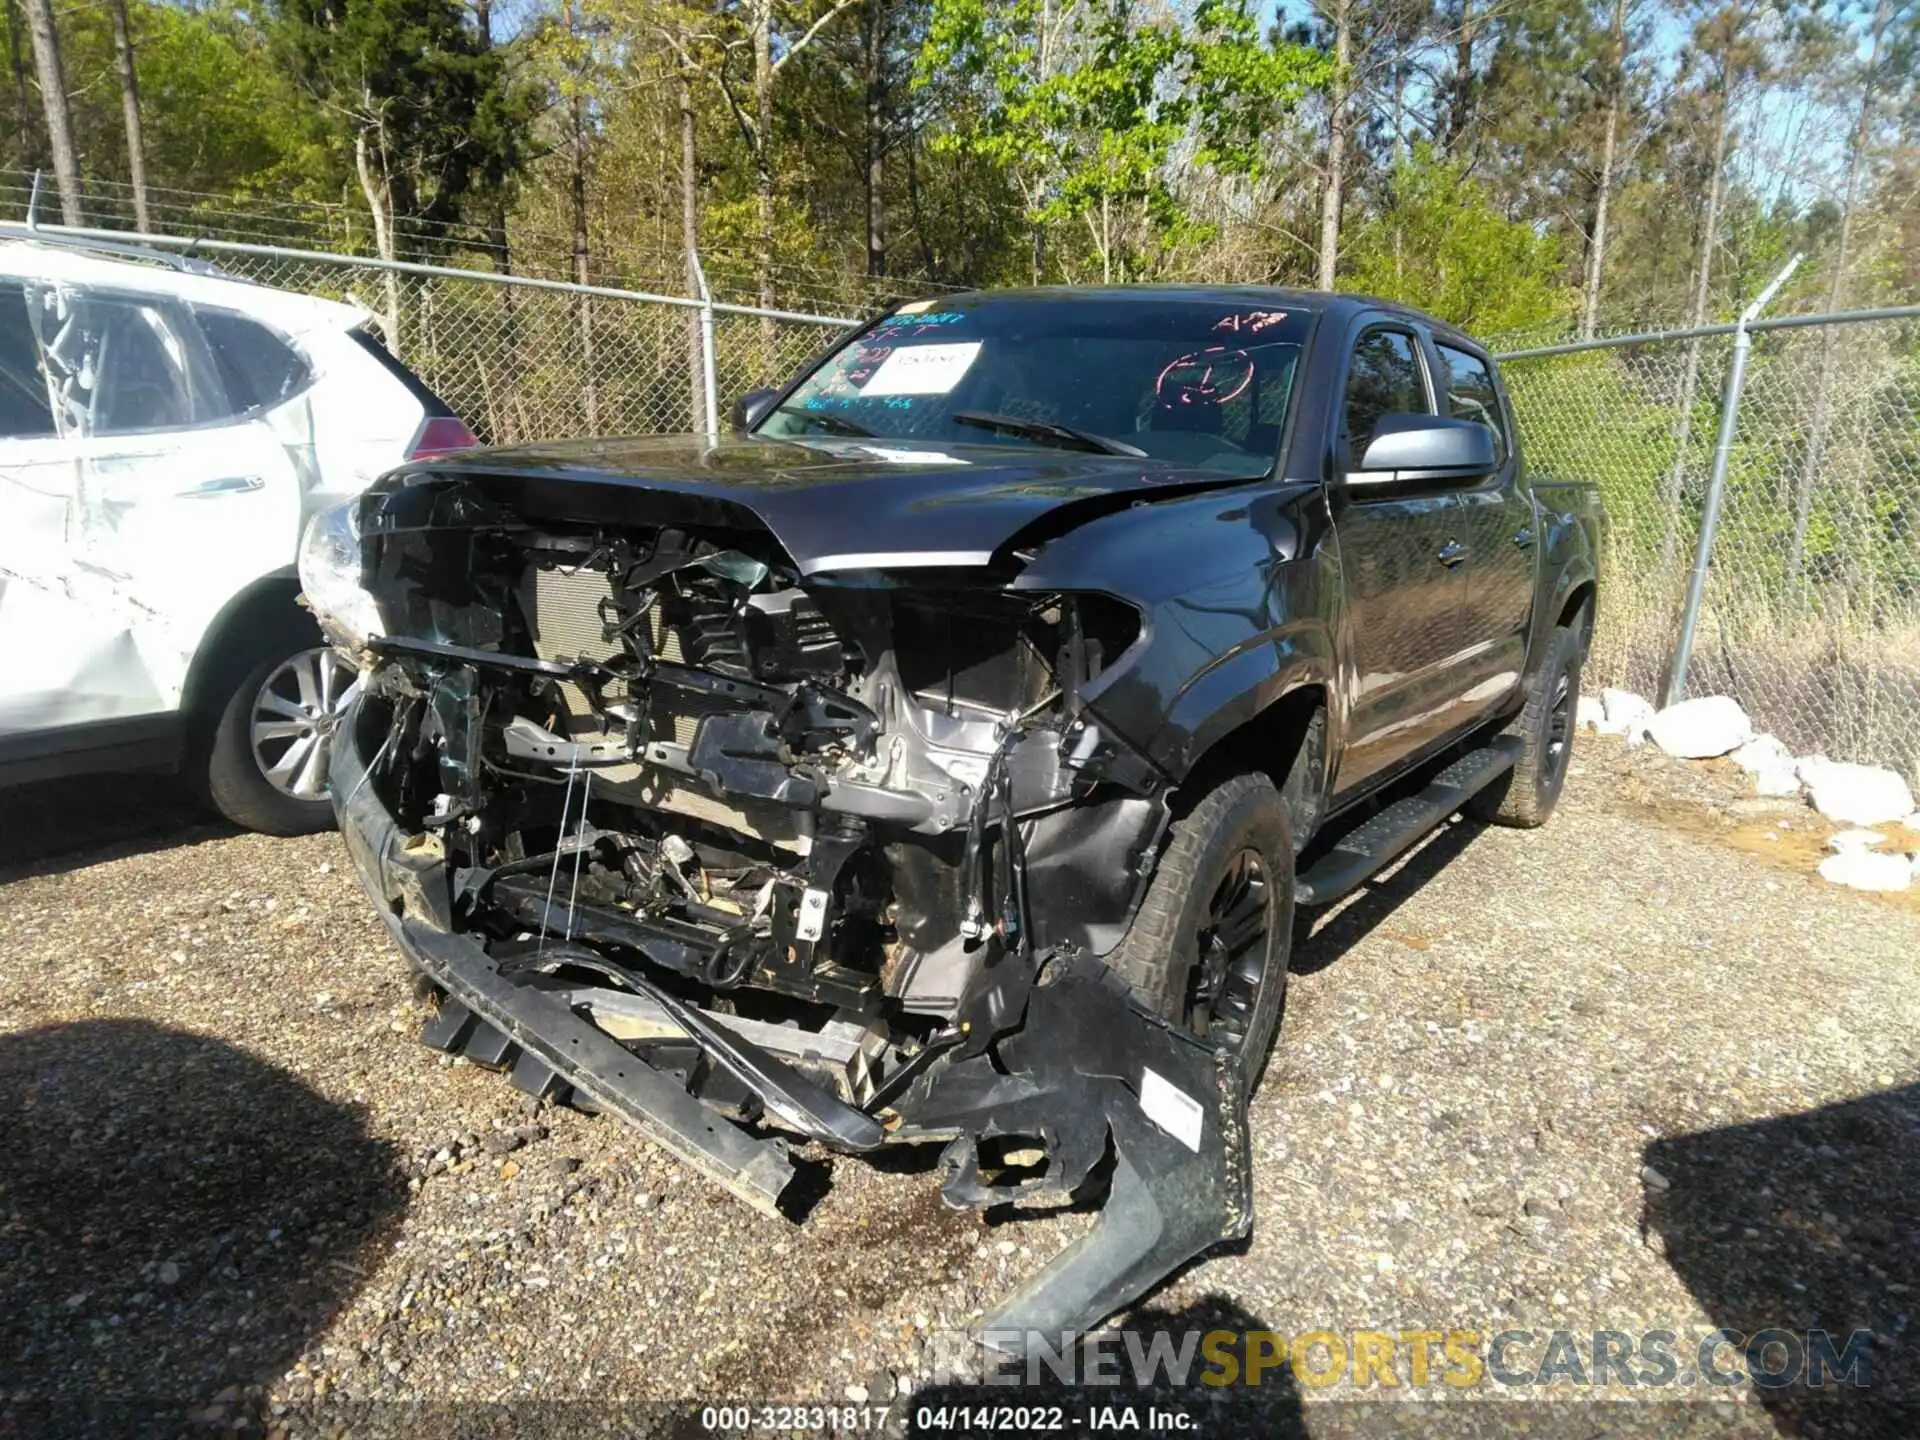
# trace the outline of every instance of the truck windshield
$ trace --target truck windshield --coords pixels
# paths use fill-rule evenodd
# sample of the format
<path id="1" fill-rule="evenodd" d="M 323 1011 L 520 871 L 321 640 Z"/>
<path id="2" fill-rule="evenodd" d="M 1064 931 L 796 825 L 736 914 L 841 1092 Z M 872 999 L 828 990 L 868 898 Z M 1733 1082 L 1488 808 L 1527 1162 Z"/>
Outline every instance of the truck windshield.
<path id="1" fill-rule="evenodd" d="M 828 358 L 755 428 L 760 436 L 859 443 L 871 439 L 942 446 L 1004 445 L 1139 455 L 1251 478 L 1272 470 L 1309 316 L 1273 302 L 1230 304 L 1221 301 L 1011 296 L 917 302 L 885 317 Z"/>

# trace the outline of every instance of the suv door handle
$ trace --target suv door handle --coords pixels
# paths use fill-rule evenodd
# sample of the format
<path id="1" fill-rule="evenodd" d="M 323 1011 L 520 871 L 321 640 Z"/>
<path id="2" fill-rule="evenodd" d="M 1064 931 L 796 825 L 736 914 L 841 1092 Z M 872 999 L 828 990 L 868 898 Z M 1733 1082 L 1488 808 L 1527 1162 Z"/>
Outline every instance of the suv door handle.
<path id="1" fill-rule="evenodd" d="M 258 492 L 266 487 L 264 479 L 256 475 L 235 475 L 208 480 L 175 493 L 180 498 L 203 498 L 225 494 L 248 493 Z"/>
<path id="2" fill-rule="evenodd" d="M 1534 542 L 1534 535 L 1531 526 L 1525 526 L 1513 536 L 1514 543 L 1523 549 L 1530 548 Z"/>
<path id="3" fill-rule="evenodd" d="M 1436 557 L 1440 563 L 1450 569 L 1457 567 L 1467 555 L 1466 547 L 1456 540 L 1450 539 L 1437 553 Z"/>

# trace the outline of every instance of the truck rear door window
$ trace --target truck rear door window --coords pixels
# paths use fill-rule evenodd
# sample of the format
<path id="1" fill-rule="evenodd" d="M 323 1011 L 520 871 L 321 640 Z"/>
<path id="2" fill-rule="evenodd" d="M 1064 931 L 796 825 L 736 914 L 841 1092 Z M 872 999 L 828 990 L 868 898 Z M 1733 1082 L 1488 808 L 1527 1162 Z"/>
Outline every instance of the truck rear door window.
<path id="1" fill-rule="evenodd" d="M 1493 434 L 1497 461 L 1503 464 L 1509 449 L 1498 394 L 1487 362 L 1469 353 L 1441 344 L 1436 347 L 1445 370 L 1444 383 L 1446 414 L 1454 418 L 1469 419 L 1485 426 Z"/>

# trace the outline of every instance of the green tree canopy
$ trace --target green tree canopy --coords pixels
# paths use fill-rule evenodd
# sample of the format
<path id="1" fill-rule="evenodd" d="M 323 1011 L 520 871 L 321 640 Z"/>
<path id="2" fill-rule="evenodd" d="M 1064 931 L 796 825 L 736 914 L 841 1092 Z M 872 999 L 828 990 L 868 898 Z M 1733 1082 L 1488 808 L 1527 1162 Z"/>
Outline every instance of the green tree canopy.
<path id="1" fill-rule="evenodd" d="M 1573 297 L 1564 284 L 1558 240 L 1542 227 L 1505 218 L 1495 209 L 1485 183 L 1421 145 L 1390 173 L 1382 207 L 1358 225 L 1344 261 L 1340 287 L 1406 303 L 1483 334 L 1537 327 L 1569 312 Z"/>

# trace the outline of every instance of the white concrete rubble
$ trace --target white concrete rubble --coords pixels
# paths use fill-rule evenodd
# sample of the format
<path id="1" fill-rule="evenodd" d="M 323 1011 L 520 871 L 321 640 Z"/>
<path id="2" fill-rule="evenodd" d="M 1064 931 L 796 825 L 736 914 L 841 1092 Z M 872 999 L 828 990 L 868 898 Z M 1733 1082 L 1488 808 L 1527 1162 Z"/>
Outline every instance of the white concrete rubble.
<path id="1" fill-rule="evenodd" d="M 1615 689 L 1603 689 L 1604 723 L 1599 726 L 1600 733 L 1624 736 L 1629 745 L 1637 745 L 1644 739 L 1647 726 L 1655 714 L 1653 706 L 1643 697 L 1633 692 Z"/>
<path id="2" fill-rule="evenodd" d="M 1730 758 L 1746 772 L 1756 774 L 1783 767 L 1790 770 L 1794 763 L 1790 750 L 1770 733 L 1763 733 L 1755 736 L 1734 750 Z"/>
<path id="3" fill-rule="evenodd" d="M 1914 865 L 1907 857 L 1856 849 L 1828 857 L 1820 863 L 1819 874 L 1829 882 L 1864 891 L 1896 892 L 1910 889 L 1914 879 Z"/>
<path id="4" fill-rule="evenodd" d="M 1884 841 L 1885 837 L 1876 831 L 1864 829 L 1850 829 L 1829 837 L 1828 844 L 1831 849 L 1843 853 L 1858 850 L 1870 850 L 1878 846 Z"/>
<path id="5" fill-rule="evenodd" d="M 1814 807 L 1825 817 L 1841 823 L 1858 826 L 1888 824 L 1902 819 L 1914 809 L 1913 797 L 1904 779 L 1896 772 L 1886 768 L 1834 761 L 1815 755 L 1796 762 L 1796 775 L 1809 789 Z"/>
<path id="6" fill-rule="evenodd" d="M 1750 741 L 1754 734 L 1750 719 L 1738 702 L 1727 696 L 1705 696 L 1682 701 L 1657 712 L 1648 724 L 1650 736 L 1663 752 L 1676 758 L 1701 759 L 1725 755 Z"/>

